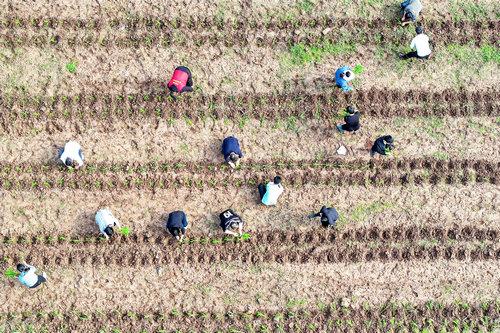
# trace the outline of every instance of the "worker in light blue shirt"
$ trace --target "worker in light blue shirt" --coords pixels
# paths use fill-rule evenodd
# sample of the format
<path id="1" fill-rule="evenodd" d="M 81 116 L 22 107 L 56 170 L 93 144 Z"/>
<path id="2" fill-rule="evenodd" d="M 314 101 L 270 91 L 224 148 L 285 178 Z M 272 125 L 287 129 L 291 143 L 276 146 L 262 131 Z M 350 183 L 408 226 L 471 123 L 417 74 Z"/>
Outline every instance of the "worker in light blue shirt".
<path id="1" fill-rule="evenodd" d="M 31 289 L 35 288 L 39 286 L 43 283 L 47 281 L 47 277 L 45 271 L 40 275 L 36 274 L 36 268 L 23 262 L 17 265 L 17 269 L 20 273 L 18 279 L 22 284 Z"/>
<path id="2" fill-rule="evenodd" d="M 352 91 L 352 87 L 348 83 L 354 79 L 354 74 L 349 66 L 344 66 L 340 68 L 335 72 L 335 82 L 337 86 L 337 87 L 341 88 L 344 92 L 347 92 Z"/>
<path id="3" fill-rule="evenodd" d="M 281 176 L 275 176 L 273 181 L 266 184 L 268 185 L 260 184 L 258 185 L 258 189 L 261 200 L 262 203 L 267 206 L 273 206 L 277 204 L 278 199 L 284 191 L 284 189 L 281 183 Z"/>

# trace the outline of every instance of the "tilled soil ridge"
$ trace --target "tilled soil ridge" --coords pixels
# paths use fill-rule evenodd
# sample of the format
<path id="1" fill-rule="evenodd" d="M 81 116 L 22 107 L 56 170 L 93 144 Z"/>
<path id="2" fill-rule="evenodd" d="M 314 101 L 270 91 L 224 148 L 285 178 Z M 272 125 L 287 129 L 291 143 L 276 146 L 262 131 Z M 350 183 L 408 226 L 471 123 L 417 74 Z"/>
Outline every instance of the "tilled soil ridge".
<path id="1" fill-rule="evenodd" d="M 55 160 L 58 150 L 69 140 L 75 140 L 81 144 L 87 163 L 153 162 L 166 160 L 204 163 L 224 162 L 221 151 L 222 139 L 231 135 L 238 137 L 244 155 L 243 164 L 247 160 L 281 160 L 285 161 L 320 160 L 339 157 L 335 151 L 342 145 L 348 149 L 346 159 L 370 159 L 369 150 L 378 136 L 391 134 L 395 141 L 395 155 L 397 159 L 438 157 L 444 159 L 475 160 L 479 158 L 495 162 L 500 161 L 500 150 L 497 144 L 499 134 L 496 118 L 484 117 L 457 118 L 447 117 L 443 118 L 385 119 L 361 115 L 361 129 L 354 135 L 338 133 L 335 120 L 311 120 L 292 117 L 271 121 L 243 118 L 238 122 L 208 119 L 204 121 L 194 122 L 186 118 L 176 121 L 133 118 L 107 120 L 89 119 L 82 122 L 64 121 L 54 123 L 47 122 L 28 131 L 29 127 L 22 127 L 20 133 L 13 131 L 0 139 L 0 162 L 21 163 L 45 163 Z"/>
<path id="2" fill-rule="evenodd" d="M 61 90 L 70 95 L 81 94 L 90 89 L 95 92 L 104 91 L 118 95 L 124 90 L 131 94 L 148 91 L 149 82 L 153 82 L 158 90 L 167 83 L 173 70 L 180 62 L 191 68 L 196 89 L 212 95 L 220 93 L 231 94 L 238 90 L 241 94 L 256 93 L 284 93 L 298 86 L 302 92 L 317 93 L 336 89 L 331 81 L 332 76 L 337 69 L 344 65 L 362 64 L 366 70 L 355 81 L 355 89 L 386 88 L 397 86 L 406 91 L 415 89 L 440 91 L 464 86 L 471 90 L 485 90 L 499 85 L 498 64 L 493 61 L 482 63 L 482 58 L 477 58 L 477 63 L 458 61 L 443 47 L 434 48 L 435 55 L 430 62 L 402 63 L 393 50 L 384 58 L 376 57 L 377 48 L 368 46 L 361 51 L 327 56 L 317 65 L 305 65 L 295 66 L 286 58 L 290 51 L 286 48 L 264 48 L 252 43 L 246 47 L 205 46 L 195 47 L 172 46 L 151 48 L 86 46 L 76 46 L 68 49 L 25 47 L 3 48 L 5 66 L 0 75 L 1 89 L 6 92 L 28 92 L 38 95 L 54 95 Z M 69 73 L 64 66 L 74 59 L 79 61 L 76 74 Z M 404 80 L 400 77 L 411 77 L 413 80 Z M 29 68 L 23 65 L 30 62 Z"/>
<path id="3" fill-rule="evenodd" d="M 336 207 L 342 217 L 337 227 L 348 230 L 365 227 L 392 228 L 396 226 L 443 227 L 475 225 L 480 228 L 498 229 L 498 207 L 500 207 L 498 186 L 489 184 L 474 185 L 400 186 L 375 187 L 355 186 L 334 187 L 321 185 L 315 186 L 305 185 L 299 188 L 288 187 L 285 181 L 285 191 L 276 207 L 264 207 L 258 204 L 258 189 L 229 187 L 224 189 L 204 189 L 188 188 L 155 190 L 139 189 L 118 190 L 113 192 L 80 190 L 18 191 L 3 191 L 2 196 L 2 235 L 38 234 L 69 235 L 87 233 L 97 233 L 94 217 L 97 210 L 107 206 L 122 223 L 130 227 L 133 233 L 156 232 L 164 229 L 167 213 L 176 210 L 185 210 L 191 225 L 190 231 L 207 236 L 221 233 L 218 214 L 228 208 L 233 208 L 247 223 L 245 229 L 249 231 L 299 229 L 305 231 L 317 231 L 320 222 L 307 219 L 308 214 L 318 211 L 324 205 Z"/>
<path id="4" fill-rule="evenodd" d="M 9 295 L 0 306 L 2 312 L 18 311 L 20 305 L 24 311 L 39 309 L 42 303 L 46 309 L 72 309 L 85 312 L 89 309 L 114 310 L 119 303 L 122 309 L 144 312 L 168 312 L 174 309 L 213 312 L 223 312 L 230 306 L 236 311 L 252 311 L 264 308 L 271 311 L 281 309 L 290 299 L 299 299 L 309 304 L 330 303 L 342 296 L 350 298 L 353 305 L 380 304 L 380 300 L 390 299 L 395 302 L 425 303 L 430 298 L 447 305 L 459 299 L 463 302 L 473 303 L 480 299 L 490 299 L 498 295 L 500 268 L 497 261 L 464 262 L 455 260 L 441 260 L 435 261 L 420 260 L 404 262 L 373 262 L 317 264 L 252 264 L 236 263 L 173 265 L 164 266 L 122 267 L 115 265 L 92 267 L 91 263 L 75 268 L 60 267 L 48 270 L 48 283 L 25 298 L 27 289 L 13 287 L 19 282 L 2 280 L 1 288 L 9 288 Z"/>
<path id="5" fill-rule="evenodd" d="M 128 20 L 114 20 L 106 21 L 94 19 L 86 21 L 76 19 L 66 20 L 50 17 L 20 18 L 12 17 L 0 23 L 0 28 L 5 29 L 0 35 L 0 46 L 19 46 L 28 45 L 40 47 L 50 47 L 67 48 L 82 46 L 98 45 L 112 47 L 144 47 L 155 48 L 160 45 L 164 47 L 172 46 L 197 47 L 204 45 L 231 47 L 246 46 L 253 44 L 264 47 L 282 48 L 292 44 L 314 45 L 320 43 L 336 43 L 348 40 L 362 41 L 364 45 L 371 44 L 384 45 L 384 43 L 405 44 L 411 36 L 409 29 L 402 33 L 394 30 L 395 20 L 338 19 L 330 17 L 312 18 L 308 17 L 290 20 L 250 21 L 246 19 L 224 22 L 212 17 L 197 21 L 181 20 L 167 21 L 150 17 L 136 18 Z M 440 31 L 432 37 L 433 46 L 454 43 L 470 45 L 471 40 L 477 46 L 496 43 L 496 34 L 500 29 L 500 21 L 494 20 L 484 22 L 431 20 L 424 23 L 427 30 L 431 32 Z"/>

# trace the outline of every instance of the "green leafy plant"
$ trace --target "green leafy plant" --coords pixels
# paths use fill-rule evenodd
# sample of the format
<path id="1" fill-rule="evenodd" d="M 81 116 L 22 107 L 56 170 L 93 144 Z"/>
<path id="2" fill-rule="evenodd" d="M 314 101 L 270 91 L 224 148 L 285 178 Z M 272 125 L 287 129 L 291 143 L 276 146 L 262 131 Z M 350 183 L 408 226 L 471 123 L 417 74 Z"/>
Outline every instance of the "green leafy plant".
<path id="1" fill-rule="evenodd" d="M 241 240 L 245 241 L 250 239 L 251 238 L 250 234 L 246 233 L 245 232 L 242 236 L 241 234 Z"/>
<path id="2" fill-rule="evenodd" d="M 362 64 L 358 64 L 354 66 L 353 70 L 354 74 L 359 75 L 363 73 L 364 71 L 364 66 L 360 65 Z"/>
<path id="3" fill-rule="evenodd" d="M 70 62 L 66 64 L 66 69 L 69 73 L 74 74 L 76 73 L 77 67 L 77 63 L 74 61 L 70 61 Z"/>
<path id="4" fill-rule="evenodd" d="M 6 278 L 11 278 L 13 279 L 18 277 L 19 276 L 19 272 L 18 272 L 14 269 L 10 267 L 4 272 L 4 276 L 8 277 Z"/>
<path id="5" fill-rule="evenodd" d="M 130 235 L 131 232 L 130 227 L 125 227 L 127 226 L 123 227 L 122 227 L 118 229 L 118 232 L 122 235 L 126 237 Z"/>

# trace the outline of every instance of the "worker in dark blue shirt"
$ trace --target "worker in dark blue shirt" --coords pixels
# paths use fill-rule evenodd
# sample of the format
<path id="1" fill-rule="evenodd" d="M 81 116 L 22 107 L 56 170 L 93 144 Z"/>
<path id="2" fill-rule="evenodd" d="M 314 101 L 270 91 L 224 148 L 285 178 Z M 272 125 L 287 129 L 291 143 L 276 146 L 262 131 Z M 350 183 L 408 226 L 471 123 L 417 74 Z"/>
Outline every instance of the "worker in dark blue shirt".
<path id="1" fill-rule="evenodd" d="M 166 224 L 166 228 L 177 240 L 182 241 L 185 235 L 186 230 L 188 227 L 188 222 L 186 214 L 182 211 L 174 211 L 169 214 L 168 219 Z"/>
<path id="2" fill-rule="evenodd" d="M 229 136 L 223 140 L 222 147 L 222 153 L 226 162 L 230 165 L 233 169 L 239 166 L 240 158 L 244 157 L 243 156 L 238 139 L 232 136 Z"/>
<path id="3" fill-rule="evenodd" d="M 244 223 L 240 216 L 231 209 L 227 209 L 219 215 L 220 221 L 220 225 L 224 232 L 224 233 L 235 236 L 242 236 Z"/>
<path id="4" fill-rule="evenodd" d="M 338 124 L 337 127 L 340 133 L 344 133 L 344 131 L 352 132 L 354 133 L 360 128 L 360 124 L 359 122 L 360 118 L 360 114 L 354 106 L 349 106 L 346 111 L 347 111 L 347 115 L 344 118 L 345 124 Z"/>
<path id="5" fill-rule="evenodd" d="M 394 148 L 393 140 L 392 136 L 388 135 L 384 136 L 383 136 L 376 139 L 371 149 L 370 153 L 371 157 L 374 157 L 376 153 L 380 154 L 381 155 L 389 155 L 392 151 Z"/>
<path id="6" fill-rule="evenodd" d="M 336 223 L 339 218 L 339 215 L 335 208 L 328 208 L 324 205 L 319 212 L 315 214 L 309 215 L 309 218 L 321 217 L 321 223 L 324 228 L 333 227 L 331 228 L 335 227 Z"/>

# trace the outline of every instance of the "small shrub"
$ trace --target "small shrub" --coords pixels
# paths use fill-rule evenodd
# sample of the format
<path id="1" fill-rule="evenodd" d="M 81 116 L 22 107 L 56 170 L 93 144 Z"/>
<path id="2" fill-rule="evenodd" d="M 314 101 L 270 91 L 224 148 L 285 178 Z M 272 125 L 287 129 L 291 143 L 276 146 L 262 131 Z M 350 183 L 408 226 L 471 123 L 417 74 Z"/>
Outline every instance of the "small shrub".
<path id="1" fill-rule="evenodd" d="M 72 61 L 68 63 L 67 62 L 66 67 L 67 71 L 72 74 L 75 74 L 77 69 L 77 63 L 73 61 Z"/>

